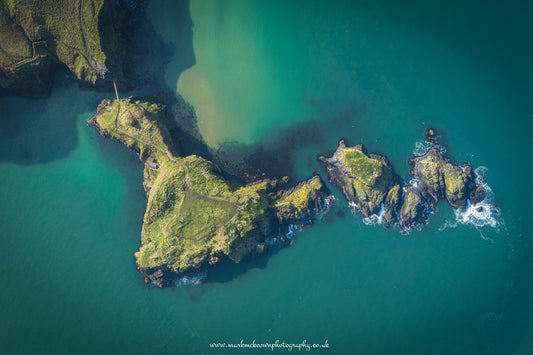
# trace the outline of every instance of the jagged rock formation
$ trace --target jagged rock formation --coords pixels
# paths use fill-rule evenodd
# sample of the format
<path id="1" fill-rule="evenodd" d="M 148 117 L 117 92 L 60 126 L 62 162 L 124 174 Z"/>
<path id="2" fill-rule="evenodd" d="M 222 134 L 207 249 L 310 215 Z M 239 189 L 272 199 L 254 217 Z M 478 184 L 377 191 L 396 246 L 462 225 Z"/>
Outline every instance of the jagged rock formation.
<path id="1" fill-rule="evenodd" d="M 60 1 L 46 0 L 39 1 L 21 0 L 0 0 L 0 94 L 31 96 L 47 96 L 51 90 L 50 77 L 50 69 L 53 64 L 65 65 L 79 81 L 81 86 L 92 87 L 112 84 L 110 79 L 114 79 L 119 85 L 125 85 L 122 70 L 125 50 L 118 35 L 119 29 L 125 16 L 125 12 L 116 1 L 106 0 L 64 0 Z"/>
<path id="2" fill-rule="evenodd" d="M 124 144 L 137 153 L 145 164 L 143 185 L 148 195 L 148 201 L 143 223 L 140 248 L 135 257 L 138 269 L 148 275 L 146 281 L 164 287 L 180 275 L 206 267 L 228 259 L 238 263 L 253 255 L 264 253 L 266 249 L 265 239 L 276 235 L 281 227 L 289 223 L 307 223 L 323 206 L 328 191 L 320 178 L 316 175 L 288 190 L 283 190 L 278 181 L 268 179 L 248 184 L 223 178 L 220 169 L 210 161 L 195 155 L 181 157 L 177 145 L 172 139 L 171 131 L 178 128 L 175 122 L 166 118 L 164 105 L 150 98 L 128 99 L 118 100 L 102 100 L 94 117 L 89 120 L 90 124 L 95 125 L 101 134 Z"/>
<path id="3" fill-rule="evenodd" d="M 324 199 L 328 196 L 328 191 L 322 180 L 317 174 L 309 179 L 301 182 L 296 186 L 288 190 L 280 191 L 275 203 L 275 208 L 276 216 L 280 223 L 297 223 L 304 219 L 311 219 L 316 213 L 324 208 Z"/>
<path id="4" fill-rule="evenodd" d="M 394 222 L 394 216 L 396 216 L 400 199 L 399 193 L 400 189 L 400 179 L 386 157 L 375 153 L 368 153 L 362 143 L 354 147 L 346 147 L 345 140 L 341 140 L 333 156 L 329 158 L 322 156 L 318 159 L 326 164 L 327 171 L 331 182 L 341 188 L 342 192 L 349 202 L 357 206 L 365 217 L 379 213 L 382 207 L 387 211 L 386 216 L 390 217 L 390 223 Z"/>
<path id="5" fill-rule="evenodd" d="M 482 187 L 477 188 L 475 180 L 475 174 L 472 168 L 468 164 L 464 164 L 462 167 L 451 163 L 449 159 L 443 156 L 437 148 L 431 148 L 425 155 L 418 157 L 414 157 L 411 162 L 413 167 L 412 174 L 418 181 L 418 189 L 424 198 L 431 206 L 435 206 L 439 200 L 446 198 L 450 205 L 455 208 L 464 209 L 467 205 L 468 200 L 475 204 L 483 199 Z"/>
<path id="6" fill-rule="evenodd" d="M 442 154 L 439 148 L 437 132 L 433 129 L 429 129 L 426 138 L 431 148 L 422 156 L 413 157 L 410 161 L 412 167 L 411 174 L 417 181 L 416 186 L 409 186 L 401 181 L 386 157 L 372 153 L 368 153 L 362 144 L 352 147 L 346 147 L 344 140 L 340 141 L 337 149 L 332 157 L 318 157 L 320 161 L 324 162 L 331 182 L 339 187 L 348 201 L 356 205 L 365 217 L 379 213 L 382 206 L 385 219 L 389 225 L 398 222 L 401 227 L 408 228 L 425 222 L 429 207 L 435 207 L 439 200 L 446 199 L 453 208 L 460 209 L 466 208 L 469 200 L 474 205 L 483 200 L 485 195 L 483 187 L 477 185 L 475 174 L 471 166 L 465 163 L 461 166 L 455 164 Z"/>

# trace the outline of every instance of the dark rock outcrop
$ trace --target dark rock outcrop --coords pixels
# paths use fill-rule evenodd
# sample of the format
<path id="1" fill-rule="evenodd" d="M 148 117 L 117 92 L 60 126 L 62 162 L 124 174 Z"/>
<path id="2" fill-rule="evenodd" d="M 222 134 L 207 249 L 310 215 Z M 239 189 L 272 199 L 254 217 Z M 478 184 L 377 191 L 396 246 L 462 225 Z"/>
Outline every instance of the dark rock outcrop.
<path id="1" fill-rule="evenodd" d="M 293 223 L 298 223 L 304 220 L 308 220 L 313 218 L 315 214 L 321 211 L 325 208 L 325 200 L 329 194 L 329 191 L 321 179 L 317 174 L 309 179 L 301 182 L 297 186 L 279 193 L 281 194 L 275 205 L 276 216 L 280 224 Z"/>
<path id="2" fill-rule="evenodd" d="M 410 228 L 415 226 L 420 223 L 424 222 L 426 209 L 424 203 L 424 201 L 418 188 L 412 187 L 412 186 L 407 188 L 398 218 L 398 221 L 401 227 L 406 228 Z"/>
<path id="3" fill-rule="evenodd" d="M 383 215 L 388 225 L 398 222 L 401 227 L 408 228 L 425 222 L 430 208 L 435 207 L 439 200 L 446 199 L 453 208 L 462 209 L 467 208 L 469 200 L 474 206 L 485 198 L 485 192 L 483 187 L 477 184 L 475 173 L 471 166 L 465 163 L 461 166 L 454 163 L 442 154 L 439 144 L 439 137 L 435 129 L 430 128 L 427 133 L 426 139 L 430 149 L 423 155 L 413 157 L 410 162 L 412 168 L 411 174 L 416 180 L 416 185 L 408 186 L 402 182 L 385 156 L 373 153 L 368 153 L 363 145 L 359 144 L 354 147 L 346 147 L 345 141 L 341 140 L 335 152 L 332 157 L 317 157 L 320 161 L 324 162 L 331 182 L 341 189 L 348 202 L 355 204 L 365 217 L 378 213 L 383 208 Z"/>
<path id="4" fill-rule="evenodd" d="M 384 216 L 386 221 L 388 225 L 394 224 L 398 218 L 402 205 L 402 187 L 398 184 L 389 189 L 389 192 L 388 192 L 384 202 Z"/>
<path id="5" fill-rule="evenodd" d="M 386 157 L 375 153 L 368 153 L 364 145 L 360 144 L 354 147 L 346 147 L 345 140 L 340 140 L 337 149 L 331 158 L 321 156 L 317 158 L 325 163 L 330 181 L 341 189 L 344 195 L 350 203 L 356 204 L 365 217 L 379 213 L 383 205 L 387 202 L 385 208 L 390 216 L 394 215 L 401 198 L 395 190 L 399 190 L 400 177 L 394 172 L 394 169 Z"/>
<path id="6" fill-rule="evenodd" d="M 412 175 L 417 179 L 418 184 L 417 188 L 430 206 L 434 207 L 438 201 L 445 198 L 452 207 L 460 209 L 466 208 L 469 198 L 474 204 L 484 199 L 484 192 L 481 186 L 477 187 L 475 174 L 472 168 L 466 163 L 461 166 L 454 164 L 447 158 L 436 148 L 432 148 L 425 154 L 421 156 L 413 158 L 411 162 L 413 168 Z"/>

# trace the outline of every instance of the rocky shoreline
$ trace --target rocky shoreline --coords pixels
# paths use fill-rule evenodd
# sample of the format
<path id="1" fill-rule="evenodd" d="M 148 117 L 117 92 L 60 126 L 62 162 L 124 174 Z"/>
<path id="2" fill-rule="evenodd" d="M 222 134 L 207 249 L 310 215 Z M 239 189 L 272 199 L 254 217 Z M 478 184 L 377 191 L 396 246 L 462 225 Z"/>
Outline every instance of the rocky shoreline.
<path id="1" fill-rule="evenodd" d="M 290 244 L 286 236 L 280 235 L 280 231 L 286 230 L 291 231 L 290 226 L 311 224 L 316 215 L 326 208 L 329 191 L 320 177 L 316 174 L 292 187 L 287 187 L 287 179 L 278 180 L 264 179 L 249 183 L 223 177 L 221 169 L 212 162 L 196 155 L 180 156 L 180 142 L 175 141 L 170 131 L 179 129 L 175 122 L 167 119 L 166 106 L 153 98 L 124 98 L 119 101 L 106 99 L 100 102 L 97 112 L 87 123 L 94 126 L 101 135 L 126 145 L 129 149 L 136 153 L 145 165 L 143 184 L 148 200 L 144 217 L 139 251 L 135 253 L 135 260 L 138 270 L 146 275 L 145 282 L 161 287 L 169 286 L 184 276 L 195 277 L 219 262 L 230 261 L 238 263 L 266 252 L 268 248 L 267 240 L 279 235 L 280 245 L 285 246 Z"/>
<path id="2" fill-rule="evenodd" d="M 382 211 L 387 225 L 399 224 L 401 228 L 408 229 L 426 223 L 430 209 L 435 207 L 439 201 L 445 199 L 455 209 L 465 209 L 470 201 L 473 206 L 484 200 L 485 194 L 483 187 L 477 184 L 474 170 L 467 162 L 460 165 L 454 163 L 441 152 L 436 131 L 430 128 L 426 135 L 426 140 L 430 148 L 424 155 L 412 157 L 409 161 L 411 168 L 410 173 L 417 183 L 412 185 L 402 181 L 387 158 L 382 155 L 368 152 L 363 144 L 359 144 L 353 147 L 347 147 L 345 140 L 341 139 L 335 152 L 331 157 L 319 156 L 318 160 L 324 163 L 331 183 L 340 188 L 347 201 L 354 206 L 367 218 Z"/>
<path id="3" fill-rule="evenodd" d="M 158 92 L 157 96 L 120 99 L 115 85 L 117 100 L 103 99 L 99 102 L 96 113 L 87 123 L 96 128 L 100 135 L 125 145 L 138 155 L 145 168 L 143 184 L 147 199 L 139 248 L 134 257 L 137 269 L 146 275 L 144 282 L 161 287 L 171 286 L 182 277 L 197 278 L 214 265 L 226 261 L 238 263 L 265 253 L 273 239 L 283 247 L 291 244 L 294 230 L 313 223 L 314 219 L 328 207 L 329 190 L 318 174 L 298 183 L 290 184 L 284 168 L 291 162 L 280 149 L 280 159 L 268 159 L 267 164 L 254 164 L 254 160 L 266 160 L 257 151 L 247 155 L 227 144 L 223 150 L 214 150 L 206 145 L 197 127 L 194 108 L 179 96 L 161 86 L 165 76 L 154 75 L 164 73 L 164 59 L 159 59 L 153 69 L 133 70 L 146 57 L 153 61 L 156 56 L 143 48 L 153 43 L 149 28 L 142 26 L 143 41 L 125 40 L 121 31 L 126 28 L 133 29 L 132 19 L 143 16 L 145 8 L 135 2 L 114 2 L 105 0 L 65 1 L 60 9 L 55 2 L 45 0 L 36 9 L 28 0 L 23 0 L 15 7 L 10 3 L 0 3 L 0 95 L 47 96 L 51 91 L 50 73 L 54 66 L 63 66 L 78 80 L 80 87 L 90 89 L 110 89 L 115 82 L 121 90 L 131 88 L 130 81 L 144 86 L 147 91 Z M 457 210 L 484 201 L 485 189 L 477 183 L 475 172 L 469 164 L 458 165 L 443 154 L 436 130 L 430 129 L 426 133 L 427 152 L 409 159 L 410 173 L 416 184 L 405 183 L 386 156 L 368 151 L 362 143 L 350 148 L 342 138 L 331 157 L 319 156 L 318 160 L 324 164 L 330 183 L 339 188 L 349 204 L 355 206 L 365 218 L 381 214 L 388 226 L 397 225 L 406 230 L 425 224 L 431 211 L 441 199 Z M 299 146 L 303 143 L 287 140 L 292 145 Z"/>

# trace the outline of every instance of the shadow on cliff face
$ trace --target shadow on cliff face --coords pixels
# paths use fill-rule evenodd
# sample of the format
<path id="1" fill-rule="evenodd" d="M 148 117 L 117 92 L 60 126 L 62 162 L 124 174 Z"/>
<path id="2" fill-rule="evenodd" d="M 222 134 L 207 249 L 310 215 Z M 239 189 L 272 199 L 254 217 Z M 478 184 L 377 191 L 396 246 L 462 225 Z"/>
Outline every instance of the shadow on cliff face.
<path id="1" fill-rule="evenodd" d="M 126 41 L 128 50 L 126 57 L 127 61 L 124 69 L 125 75 L 132 87 L 144 92 L 160 96 L 160 93 L 169 90 L 175 90 L 175 87 L 167 87 L 168 82 L 177 82 L 177 78 L 187 69 L 195 64 L 192 37 L 192 29 L 193 25 L 189 9 L 189 0 L 178 0 L 162 4 L 157 1 L 140 0 L 134 1 L 121 0 L 121 5 L 130 11 L 130 19 L 121 33 L 122 38 Z M 171 26 L 173 35 L 172 42 L 166 42 L 155 28 L 160 27 L 167 27 Z M 163 12 L 155 14 L 153 20 L 149 14 L 149 1 L 151 7 L 157 7 Z"/>
<path id="2" fill-rule="evenodd" d="M 204 284 L 223 283 L 230 282 L 239 278 L 252 270 L 257 269 L 263 270 L 267 267 L 270 260 L 285 248 L 290 248 L 292 243 L 297 243 L 302 232 L 297 232 L 289 245 L 283 246 L 276 244 L 269 246 L 265 253 L 257 256 L 253 256 L 246 259 L 239 263 L 235 263 L 228 260 L 216 265 L 208 270 L 206 278 L 202 281 Z M 339 219 L 351 214 L 350 209 L 347 205 L 333 204 L 330 208 L 329 212 L 322 216 L 318 222 L 316 221 L 313 223 L 330 224 L 334 224 Z M 198 298 L 204 295 L 202 292 L 189 292 L 190 298 Z M 303 230 L 314 227 L 311 225 L 305 225 Z"/>
<path id="3" fill-rule="evenodd" d="M 226 261 L 217 265 L 209 270 L 206 279 L 202 282 L 207 283 L 223 283 L 231 281 L 238 278 L 253 269 L 265 269 L 270 259 L 283 248 L 277 246 L 275 247 L 270 247 L 267 253 L 253 258 L 244 260 L 238 264 L 231 261 Z"/>
<path id="4" fill-rule="evenodd" d="M 123 38 L 128 44 L 128 64 L 124 70 L 128 80 L 139 93 L 155 96 L 167 105 L 168 115 L 172 119 L 172 112 L 175 108 L 187 105 L 180 96 L 175 93 L 175 86 L 181 74 L 196 63 L 193 45 L 193 24 L 189 7 L 189 0 L 178 0 L 171 2 L 160 0 L 121 0 L 121 5 L 129 10 L 131 14 L 130 22 L 125 26 Z M 211 153 L 200 137 L 189 130 L 182 130 L 173 133 L 174 138 L 178 141 L 184 156 L 193 154 L 201 156 L 207 159 L 212 159 Z M 181 117 L 192 125 L 196 125 L 196 117 Z M 166 33 L 167 41 L 161 37 Z"/>
<path id="5" fill-rule="evenodd" d="M 57 66 L 52 73 L 53 81 L 51 97 L 41 99 L 31 99 L 15 97 L 0 97 L 0 161 L 7 161 L 22 165 L 43 164 L 68 156 L 78 145 L 77 118 L 81 113 L 94 113 L 99 99 L 103 96 L 112 97 L 113 93 L 109 91 L 107 93 L 79 90 L 77 83 L 65 68 Z M 192 21 L 190 16 L 188 0 L 180 0 L 173 3 L 172 18 L 180 36 L 172 43 L 165 43 L 156 31 L 147 14 L 148 0 L 121 0 L 120 5 L 128 10 L 128 21 L 121 29 L 120 35 L 127 45 L 127 59 L 124 65 L 124 73 L 133 88 L 144 94 L 154 94 L 162 98 L 172 107 L 177 101 L 175 94 L 165 84 L 167 75 L 176 78 L 185 70 L 195 63 L 192 42 Z M 194 138 L 179 137 L 183 140 L 194 143 Z M 204 152 L 200 145 L 196 144 L 194 150 Z"/>

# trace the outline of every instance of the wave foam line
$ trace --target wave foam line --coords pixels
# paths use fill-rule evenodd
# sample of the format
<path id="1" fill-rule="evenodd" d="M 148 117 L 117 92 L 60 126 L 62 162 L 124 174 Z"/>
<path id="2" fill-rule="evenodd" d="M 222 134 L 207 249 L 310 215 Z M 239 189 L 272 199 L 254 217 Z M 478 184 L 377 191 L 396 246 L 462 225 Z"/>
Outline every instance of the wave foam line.
<path id="1" fill-rule="evenodd" d="M 415 147 L 413 151 L 413 155 L 416 156 L 422 156 L 426 154 L 430 149 L 434 148 L 438 148 L 441 153 L 444 154 L 446 153 L 446 149 L 444 146 L 433 143 L 426 141 L 420 141 L 415 143 Z"/>
<path id="2" fill-rule="evenodd" d="M 454 210 L 457 223 L 465 225 L 469 224 L 477 227 L 489 226 L 495 228 L 499 226 L 502 221 L 501 218 L 501 211 L 493 203 L 494 195 L 489 185 L 485 182 L 485 178 L 488 171 L 486 167 L 482 166 L 475 169 L 476 179 L 476 183 L 485 189 L 485 199 L 474 206 L 469 200 L 466 209 L 458 209 Z"/>
<path id="3" fill-rule="evenodd" d="M 384 212 L 384 205 L 385 204 L 381 203 L 381 208 L 379 212 L 363 219 L 364 224 L 367 225 L 379 225 L 383 223 L 384 219 L 383 220 Z"/>
<path id="4" fill-rule="evenodd" d="M 198 275 L 192 276 L 184 276 L 175 281 L 175 286 L 177 287 L 183 285 L 187 285 L 191 284 L 193 285 L 197 285 L 201 284 L 204 279 L 206 278 L 207 274 L 208 273 L 203 273 Z"/>

